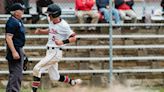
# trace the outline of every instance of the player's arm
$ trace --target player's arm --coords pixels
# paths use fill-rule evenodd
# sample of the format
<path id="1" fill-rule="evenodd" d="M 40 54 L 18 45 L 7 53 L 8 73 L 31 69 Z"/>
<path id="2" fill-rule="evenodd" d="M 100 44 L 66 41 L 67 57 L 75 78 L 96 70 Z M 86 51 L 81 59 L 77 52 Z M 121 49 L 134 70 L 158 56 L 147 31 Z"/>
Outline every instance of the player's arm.
<path id="1" fill-rule="evenodd" d="M 12 53 L 14 59 L 19 59 L 20 57 L 14 46 L 12 38 L 13 38 L 13 34 L 9 33 L 6 33 L 5 38 L 6 41 L 8 46 Z"/>
<path id="2" fill-rule="evenodd" d="M 49 33 L 49 29 L 36 29 L 35 34 L 48 34 Z"/>
<path id="3" fill-rule="evenodd" d="M 65 40 L 55 40 L 55 42 L 57 45 L 61 45 L 74 42 L 77 40 L 76 35 L 76 33 L 72 33 L 74 34 L 71 34 L 69 38 Z"/>
<path id="4" fill-rule="evenodd" d="M 69 43 L 75 42 L 77 40 L 76 35 L 76 33 L 73 33 L 68 39 Z M 63 43 L 66 43 L 64 41 L 63 39 Z M 66 40 L 67 40 L 67 39 L 66 38 Z"/>

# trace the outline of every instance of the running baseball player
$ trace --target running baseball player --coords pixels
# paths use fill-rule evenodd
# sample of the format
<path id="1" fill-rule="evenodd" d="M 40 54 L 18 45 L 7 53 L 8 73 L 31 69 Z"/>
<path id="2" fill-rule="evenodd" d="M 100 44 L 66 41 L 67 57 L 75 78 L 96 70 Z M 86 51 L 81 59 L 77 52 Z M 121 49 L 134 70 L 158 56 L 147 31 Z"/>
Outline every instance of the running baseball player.
<path id="1" fill-rule="evenodd" d="M 40 62 L 36 64 L 33 70 L 33 77 L 32 88 L 32 92 L 37 92 L 37 89 L 40 84 L 41 76 L 42 73 L 46 70 L 48 70 L 49 76 L 51 80 L 56 80 L 62 82 L 68 83 L 73 86 L 77 84 L 79 84 L 83 81 L 80 79 L 76 79 L 74 80 L 70 78 L 67 76 L 60 75 L 58 69 L 58 63 L 62 57 L 62 47 L 66 44 L 77 41 L 76 40 L 76 34 L 72 31 L 70 27 L 66 21 L 60 18 L 61 13 L 61 9 L 58 5 L 54 4 L 50 4 L 52 5 L 49 5 L 47 11 L 49 23 L 49 28 L 47 29 L 38 29 L 34 32 L 37 34 L 49 34 L 48 41 L 46 46 L 47 48 L 46 55 Z"/>

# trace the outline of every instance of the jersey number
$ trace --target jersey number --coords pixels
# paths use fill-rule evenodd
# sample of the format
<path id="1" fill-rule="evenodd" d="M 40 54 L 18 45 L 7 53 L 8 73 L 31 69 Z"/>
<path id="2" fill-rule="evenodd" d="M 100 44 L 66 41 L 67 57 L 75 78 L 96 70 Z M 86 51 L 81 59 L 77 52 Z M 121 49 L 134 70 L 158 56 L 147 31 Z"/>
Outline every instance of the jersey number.
<path id="1" fill-rule="evenodd" d="M 52 41 L 55 41 L 55 36 L 53 36 L 52 39 Z"/>

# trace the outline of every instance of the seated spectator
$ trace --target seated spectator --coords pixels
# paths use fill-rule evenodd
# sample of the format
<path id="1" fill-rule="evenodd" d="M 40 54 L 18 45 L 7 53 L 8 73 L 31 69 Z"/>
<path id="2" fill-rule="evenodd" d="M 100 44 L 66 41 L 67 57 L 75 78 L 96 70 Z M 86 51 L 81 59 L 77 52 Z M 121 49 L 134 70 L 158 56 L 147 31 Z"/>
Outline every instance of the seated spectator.
<path id="1" fill-rule="evenodd" d="M 92 18 L 91 23 L 95 24 L 98 23 L 99 17 L 99 13 L 94 11 L 95 10 L 92 10 L 93 5 L 94 7 L 95 1 L 96 0 L 76 0 L 75 3 L 76 7 L 75 5 L 76 15 L 77 16 L 79 21 L 81 24 L 84 23 L 84 16 L 87 15 L 91 17 Z M 96 30 L 96 27 L 89 27 L 88 31 L 89 30 Z M 81 30 L 85 30 L 85 27 L 81 27 Z"/>
<path id="2" fill-rule="evenodd" d="M 45 11 L 47 6 L 48 8 L 48 5 L 52 4 L 54 2 L 51 0 L 37 0 L 36 2 L 37 14 L 32 14 L 32 22 L 31 20 L 32 24 L 36 24 L 40 19 L 40 15 L 44 13 L 44 9 Z"/>
<path id="3" fill-rule="evenodd" d="M 118 8 L 121 18 L 124 20 L 128 18 L 128 17 L 132 18 L 133 22 L 136 23 L 137 21 L 137 16 L 135 12 L 133 11 L 132 7 L 134 3 L 134 1 L 132 0 L 115 0 L 115 6 L 117 10 Z"/>
<path id="4" fill-rule="evenodd" d="M 151 23 L 152 22 L 151 19 L 152 11 L 150 9 L 149 5 L 147 5 L 153 1 L 147 0 L 143 0 L 142 3 L 142 22 L 145 23 Z M 147 29 L 150 29 L 150 26 L 146 26 Z"/>
<path id="5" fill-rule="evenodd" d="M 29 14 L 29 0 L 4 0 L 5 2 L 5 12 L 6 14 L 10 14 L 10 12 L 9 8 L 12 4 L 16 3 L 20 3 L 26 7 L 25 12 L 23 13 L 28 14 Z"/>
<path id="6" fill-rule="evenodd" d="M 111 6 L 109 6 L 109 0 L 96 0 L 96 5 L 98 9 L 104 16 L 105 21 L 109 23 L 110 21 L 110 16 L 111 18 L 110 13 L 112 10 L 112 15 L 114 16 L 115 22 L 116 24 L 120 24 L 120 18 L 119 14 L 117 10 Z"/>
<path id="7" fill-rule="evenodd" d="M 163 13 L 164 11 L 164 0 L 161 0 L 161 5 Z"/>
<path id="8" fill-rule="evenodd" d="M 43 8 L 48 6 L 49 5 L 53 3 L 53 1 L 51 0 L 37 0 L 36 3 L 37 6 L 37 10 L 38 14 L 42 14 L 43 12 L 42 13 Z"/>

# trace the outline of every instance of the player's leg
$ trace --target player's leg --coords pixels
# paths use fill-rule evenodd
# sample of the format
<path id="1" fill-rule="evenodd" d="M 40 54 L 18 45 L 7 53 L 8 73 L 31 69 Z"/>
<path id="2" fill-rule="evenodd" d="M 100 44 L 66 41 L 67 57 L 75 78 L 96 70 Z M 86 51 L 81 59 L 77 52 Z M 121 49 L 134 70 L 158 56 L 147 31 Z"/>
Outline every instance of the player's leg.
<path id="1" fill-rule="evenodd" d="M 73 85 L 80 84 L 82 83 L 82 80 L 80 79 L 75 79 L 75 80 L 70 78 L 69 76 L 60 75 L 58 69 L 58 63 L 55 63 L 54 65 L 50 67 L 48 71 L 49 73 L 50 79 L 52 80 L 56 80 L 60 82 L 69 83 L 69 84 L 75 86 Z"/>
<path id="2" fill-rule="evenodd" d="M 53 54 L 49 54 L 49 56 L 47 53 L 46 57 L 45 57 L 37 64 L 35 66 L 33 70 L 33 77 L 32 88 L 32 92 L 37 92 L 37 89 L 40 85 L 41 76 L 42 72 L 43 72 L 49 68 L 49 64 L 48 63 L 53 59 L 55 52 Z"/>

